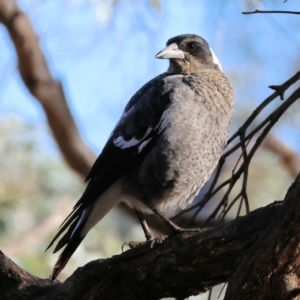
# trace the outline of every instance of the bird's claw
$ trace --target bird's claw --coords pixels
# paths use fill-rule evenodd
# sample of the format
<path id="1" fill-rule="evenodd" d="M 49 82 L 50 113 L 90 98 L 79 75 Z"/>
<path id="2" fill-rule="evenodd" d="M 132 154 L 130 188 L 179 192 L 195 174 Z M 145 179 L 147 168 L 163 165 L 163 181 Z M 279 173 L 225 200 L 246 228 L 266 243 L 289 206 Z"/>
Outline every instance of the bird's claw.
<path id="1" fill-rule="evenodd" d="M 160 244 L 162 244 L 169 236 L 167 235 L 163 235 L 165 236 L 159 236 L 151 240 L 151 242 L 150 246 L 152 249 L 155 243 Z"/>
<path id="2" fill-rule="evenodd" d="M 121 247 L 122 252 L 124 252 L 124 248 L 125 246 L 129 246 L 129 248 L 133 248 L 131 246 L 132 241 L 127 241 L 129 242 L 124 242 Z"/>
<path id="3" fill-rule="evenodd" d="M 133 249 L 138 248 L 147 244 L 148 243 L 150 243 L 150 247 L 151 249 L 153 248 L 155 244 L 161 244 L 169 237 L 166 235 L 164 236 L 159 236 L 155 238 L 152 238 L 146 241 L 140 241 L 142 242 L 135 241 L 131 241 L 123 243 L 122 248 L 122 252 L 124 252 L 124 247 L 127 246 L 131 249 Z"/>

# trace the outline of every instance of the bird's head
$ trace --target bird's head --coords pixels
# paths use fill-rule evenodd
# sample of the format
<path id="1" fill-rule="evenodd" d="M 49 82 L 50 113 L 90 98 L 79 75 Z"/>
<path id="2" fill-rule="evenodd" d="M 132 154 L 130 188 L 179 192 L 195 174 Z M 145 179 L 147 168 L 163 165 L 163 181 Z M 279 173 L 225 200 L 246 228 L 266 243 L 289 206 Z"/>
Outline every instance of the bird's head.
<path id="1" fill-rule="evenodd" d="M 170 65 L 168 71 L 171 73 L 195 73 L 200 71 L 204 69 L 216 69 L 222 71 L 222 68 L 217 57 L 206 41 L 202 38 L 196 35 L 188 34 L 183 34 L 169 39 L 167 43 L 167 47 L 158 53 L 155 57 L 161 59 L 170 59 Z"/>

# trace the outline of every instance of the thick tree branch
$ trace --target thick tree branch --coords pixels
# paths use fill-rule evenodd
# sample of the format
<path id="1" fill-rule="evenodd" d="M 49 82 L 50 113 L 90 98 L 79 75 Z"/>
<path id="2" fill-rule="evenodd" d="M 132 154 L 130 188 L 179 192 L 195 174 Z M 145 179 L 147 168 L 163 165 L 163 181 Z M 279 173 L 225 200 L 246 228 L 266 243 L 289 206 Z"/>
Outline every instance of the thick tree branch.
<path id="1" fill-rule="evenodd" d="M 225 299 L 245 300 L 290 299 L 294 299 L 299 294 L 300 284 L 300 209 L 299 200 L 300 202 L 300 174 L 290 188 L 281 209 L 277 213 L 275 217 L 268 228 L 253 245 L 250 250 L 245 256 L 236 273 L 230 278 Z"/>
<path id="2" fill-rule="evenodd" d="M 150 243 L 136 249 L 131 249 L 126 252 L 108 259 L 94 261 L 79 269 L 63 283 L 57 281 L 53 282 L 35 277 L 21 269 L 1 253 L 0 258 L 0 295 L 2 300 L 21 299 L 59 300 L 64 299 L 99 299 L 99 295 L 104 299 L 152 299 L 159 299 L 163 297 L 173 297 L 181 299 L 204 292 L 215 285 L 229 280 L 227 299 L 282 299 L 290 299 L 299 292 L 300 208 L 299 203 L 300 195 L 300 174 L 297 178 L 290 188 L 284 202 L 277 202 L 263 208 L 258 209 L 245 216 L 213 228 L 196 233 L 183 233 L 167 240 L 162 244 L 150 248 Z"/>
<path id="3" fill-rule="evenodd" d="M 47 279 L 39 279 L 22 270 L 2 254 L 0 258 L 0 291 L 1 299 L 48 299 L 95 299 L 101 295 L 101 299 L 152 299 L 157 299 L 170 296 L 181 299 L 207 291 L 211 287 L 229 279 L 250 247 L 264 233 L 276 214 L 281 210 L 282 203 L 275 203 L 263 208 L 261 208 L 235 220 L 198 233 L 184 233 L 167 240 L 161 245 L 155 245 L 153 249 L 147 244 L 140 248 L 129 250 L 122 254 L 108 259 L 94 261 L 79 269 L 63 283 L 52 282 Z"/>

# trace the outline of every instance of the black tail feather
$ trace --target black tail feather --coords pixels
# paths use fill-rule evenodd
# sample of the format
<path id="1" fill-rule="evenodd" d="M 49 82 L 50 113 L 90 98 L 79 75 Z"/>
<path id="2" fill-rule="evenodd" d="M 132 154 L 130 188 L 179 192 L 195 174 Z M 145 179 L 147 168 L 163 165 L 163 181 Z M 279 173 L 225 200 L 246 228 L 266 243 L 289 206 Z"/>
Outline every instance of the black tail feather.
<path id="1" fill-rule="evenodd" d="M 68 243 L 64 250 L 63 251 L 60 255 L 53 269 L 52 274 L 50 277 L 51 280 L 55 280 L 56 278 L 64 268 L 67 263 L 72 255 L 75 251 L 85 236 L 84 237 L 80 237 L 79 234 L 76 234 L 76 236 L 72 236 L 72 238 Z M 65 237 L 64 235 L 63 239 Z"/>
<path id="2" fill-rule="evenodd" d="M 58 242 L 56 246 L 53 251 L 53 253 L 56 253 L 58 251 L 68 243 L 71 239 L 72 234 L 77 224 L 77 222 L 73 222 L 73 223 L 69 228 L 68 230 Z"/>
<path id="3" fill-rule="evenodd" d="M 72 211 L 62 223 L 59 228 L 59 230 L 52 240 L 48 246 L 45 251 L 47 251 L 53 244 L 62 233 L 70 226 L 67 233 L 62 237 L 55 249 L 54 253 L 67 244 L 72 232 L 75 227 L 77 223 L 80 219 L 83 213 L 88 207 L 92 208 L 94 202 L 86 200 L 91 199 L 96 199 L 109 185 L 108 183 L 107 186 L 102 186 L 101 191 L 99 188 L 99 182 L 91 180 L 88 185 L 81 198 L 77 202 L 74 206 Z M 92 188 L 96 185 L 96 189 Z"/>
<path id="4" fill-rule="evenodd" d="M 47 251 L 53 244 L 60 235 L 70 226 L 70 228 L 75 229 L 74 224 L 78 223 L 76 222 L 79 218 L 81 216 L 77 213 L 72 215 L 66 223 L 66 219 L 62 225 L 61 225 L 59 230 L 52 240 L 48 246 L 45 251 Z M 69 225 L 72 224 L 71 226 Z M 68 229 L 68 231 L 67 234 L 69 231 Z"/>
<path id="5" fill-rule="evenodd" d="M 82 230 L 91 211 L 93 207 L 95 201 L 101 194 L 109 185 L 108 183 L 100 188 L 96 183 L 99 184 L 99 182 L 90 181 L 90 182 L 81 198 L 79 200 L 75 205 L 72 211 L 63 222 L 60 226 L 58 233 L 54 237 L 45 251 L 47 251 L 62 234 L 63 235 L 59 240 L 53 252 L 54 254 L 59 250 L 65 246 L 56 263 L 53 269 L 50 279 L 53 280 L 57 277 L 66 265 L 72 255 L 80 244 L 83 239 L 84 239 L 85 235 L 82 236 Z M 81 219 L 84 213 L 85 218 Z M 76 228 L 77 224 L 79 226 Z"/>
<path id="6" fill-rule="evenodd" d="M 63 269 L 69 260 L 72 255 L 80 244 L 83 239 L 84 239 L 85 235 L 82 235 L 82 229 L 83 229 L 89 214 L 89 213 L 86 214 L 84 219 L 82 219 L 83 212 L 76 211 L 75 213 L 71 215 L 67 221 L 61 227 L 59 231 L 55 236 L 46 250 L 50 247 L 61 234 L 66 230 L 65 234 L 61 237 L 56 246 L 53 252 L 54 254 L 59 250 L 65 246 L 64 250 L 63 250 L 58 259 L 53 269 L 50 279 L 54 280 L 59 274 Z"/>

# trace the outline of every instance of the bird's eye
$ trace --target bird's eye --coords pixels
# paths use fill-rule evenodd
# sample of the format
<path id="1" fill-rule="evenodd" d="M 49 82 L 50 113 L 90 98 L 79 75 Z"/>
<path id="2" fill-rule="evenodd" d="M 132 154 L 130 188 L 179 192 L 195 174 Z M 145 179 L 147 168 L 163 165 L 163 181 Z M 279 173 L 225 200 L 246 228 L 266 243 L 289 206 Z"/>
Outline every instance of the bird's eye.
<path id="1" fill-rule="evenodd" d="M 191 50 L 195 50 L 196 48 L 196 44 L 193 42 L 189 42 L 187 45 L 188 49 Z"/>

